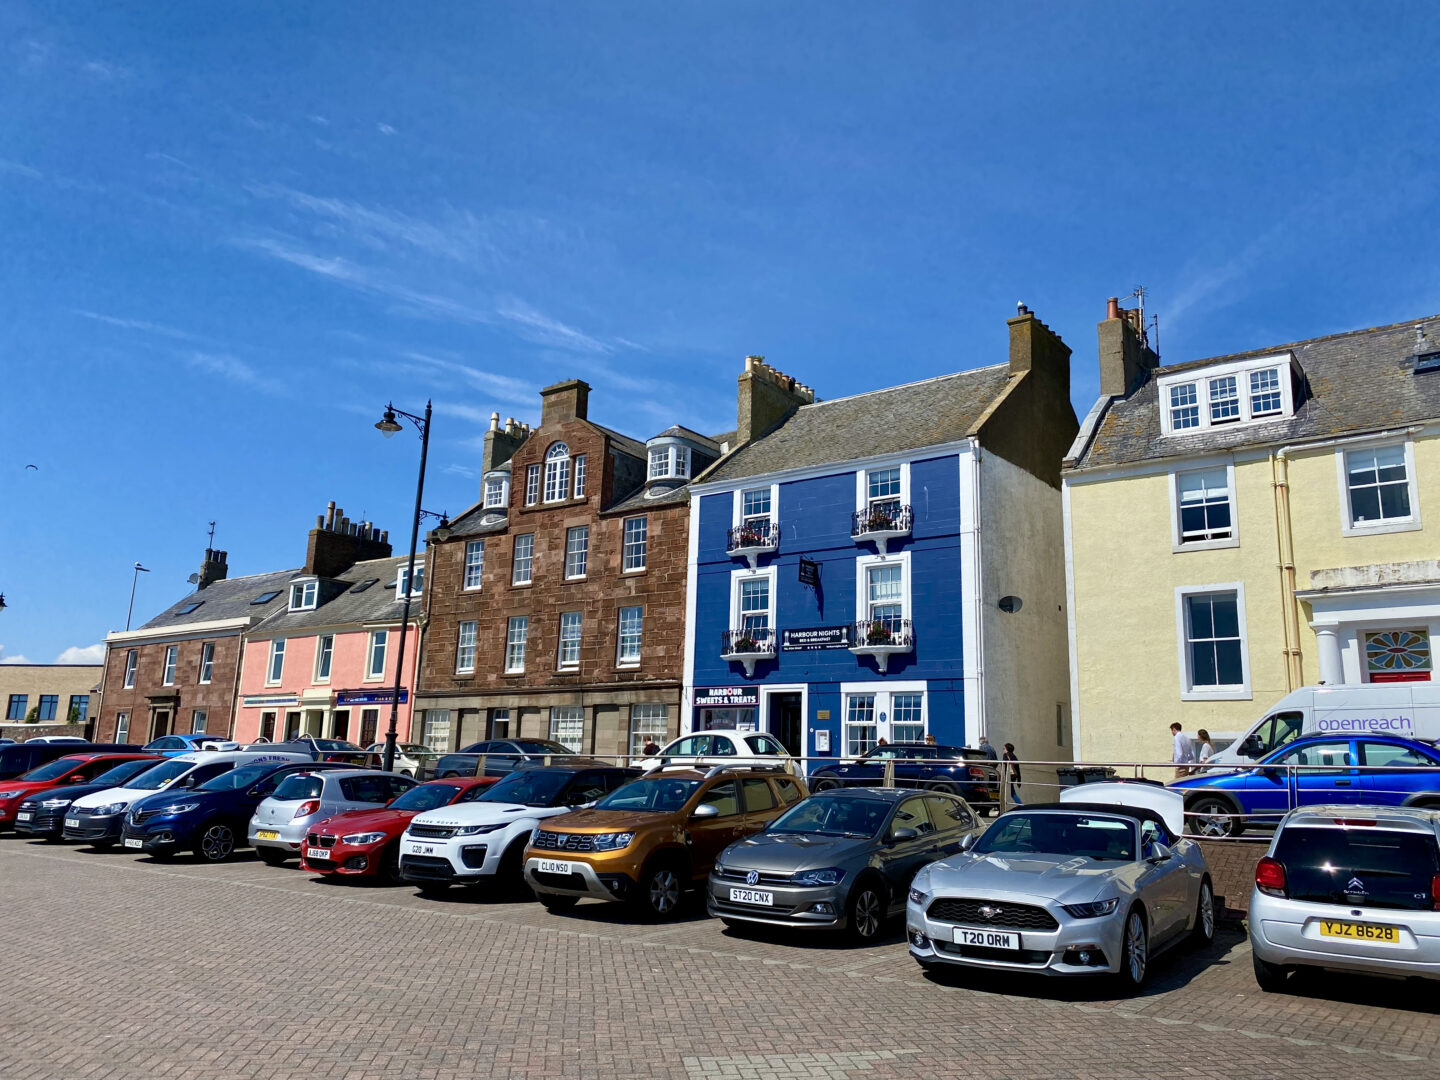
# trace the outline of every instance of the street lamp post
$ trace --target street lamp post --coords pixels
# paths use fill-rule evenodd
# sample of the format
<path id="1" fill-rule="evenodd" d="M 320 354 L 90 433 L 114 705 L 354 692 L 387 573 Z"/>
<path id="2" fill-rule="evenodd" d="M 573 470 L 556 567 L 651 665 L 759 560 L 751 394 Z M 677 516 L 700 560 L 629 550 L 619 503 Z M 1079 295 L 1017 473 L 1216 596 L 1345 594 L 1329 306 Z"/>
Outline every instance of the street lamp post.
<path id="1" fill-rule="evenodd" d="M 405 587 L 403 599 L 396 674 L 388 729 L 386 734 L 382 768 L 386 771 L 392 771 L 397 747 L 398 708 L 402 685 L 411 596 L 414 590 L 414 570 L 418 533 L 422 515 L 422 501 L 428 451 L 428 440 L 433 404 L 428 399 L 423 417 L 407 413 L 388 404 L 382 419 L 374 425 L 387 439 L 403 429 L 395 417 L 402 417 L 412 422 L 420 432 L 421 449 Z"/>
<path id="2" fill-rule="evenodd" d="M 133 610 L 133 604 L 139 572 L 151 572 L 137 561 L 134 565 L 132 575 L 132 589 L 130 597 L 129 605 L 127 609 L 126 632 L 130 629 Z"/>

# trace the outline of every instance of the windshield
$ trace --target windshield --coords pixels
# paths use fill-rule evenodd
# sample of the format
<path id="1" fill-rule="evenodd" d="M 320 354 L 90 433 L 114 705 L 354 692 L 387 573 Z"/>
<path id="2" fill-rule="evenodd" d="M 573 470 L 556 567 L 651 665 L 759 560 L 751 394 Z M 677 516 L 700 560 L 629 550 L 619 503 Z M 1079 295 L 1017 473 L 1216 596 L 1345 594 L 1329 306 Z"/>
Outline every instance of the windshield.
<path id="1" fill-rule="evenodd" d="M 793 807 L 773 823 L 766 831 L 772 833 L 801 833 L 862 838 L 877 835 L 888 815 L 891 803 L 873 798 L 842 796 L 829 796 L 824 798 L 809 798 Z"/>
<path id="2" fill-rule="evenodd" d="M 1061 812 L 1007 813 L 986 831 L 972 850 L 981 854 L 1033 854 L 1037 853 L 1086 857 L 1098 860 L 1134 860 L 1136 848 L 1133 823 L 1124 818 Z"/>
<path id="3" fill-rule="evenodd" d="M 77 767 L 81 763 L 71 759 L 60 758 L 36 768 L 18 778 L 21 781 L 44 781 L 54 779 Z"/>
<path id="4" fill-rule="evenodd" d="M 1431 883 L 1440 867 L 1435 838 L 1424 833 L 1380 830 L 1372 827 L 1334 828 L 1290 827 L 1283 831 L 1273 856 L 1285 866 L 1287 893 L 1291 899 L 1314 902 L 1429 911 L 1432 906 Z"/>
<path id="5" fill-rule="evenodd" d="M 360 751 L 360 747 L 347 741 L 335 739 L 315 739 L 305 738 L 303 742 L 313 743 L 318 749 L 329 751 Z"/>
<path id="6" fill-rule="evenodd" d="M 412 788 L 389 804 L 388 809 L 423 812 L 448 804 L 461 789 L 459 785 L 427 783 Z"/>
<path id="7" fill-rule="evenodd" d="M 489 787 L 476 801 L 520 804 L 539 807 L 549 807 L 574 774 L 567 770 L 526 769 L 512 773 Z"/>
<path id="8" fill-rule="evenodd" d="M 323 787 L 323 778 L 315 775 L 292 775 L 283 780 L 271 797 L 277 801 L 295 801 L 319 798 Z"/>
<path id="9" fill-rule="evenodd" d="M 155 766 L 156 762 L 152 760 L 140 760 L 122 763 L 96 777 L 91 783 L 102 786 L 122 786 L 122 783 Z"/>
<path id="10" fill-rule="evenodd" d="M 682 808 L 703 781 L 676 777 L 660 777 L 634 781 L 616 790 L 596 804 L 596 809 L 662 812 L 673 812 Z"/>
<path id="11" fill-rule="evenodd" d="M 267 776 L 275 770 L 275 764 L 255 764 L 234 769 L 215 777 L 200 785 L 199 790 L 213 791 L 236 790 L 244 789 Z"/>
<path id="12" fill-rule="evenodd" d="M 574 752 L 557 742 L 545 740 L 518 740 L 514 742 L 524 754 L 570 754 Z"/>
<path id="13" fill-rule="evenodd" d="M 169 760 L 154 767 L 132 782 L 127 786 L 140 790 L 158 790 L 196 767 L 196 762 L 177 759 Z"/>

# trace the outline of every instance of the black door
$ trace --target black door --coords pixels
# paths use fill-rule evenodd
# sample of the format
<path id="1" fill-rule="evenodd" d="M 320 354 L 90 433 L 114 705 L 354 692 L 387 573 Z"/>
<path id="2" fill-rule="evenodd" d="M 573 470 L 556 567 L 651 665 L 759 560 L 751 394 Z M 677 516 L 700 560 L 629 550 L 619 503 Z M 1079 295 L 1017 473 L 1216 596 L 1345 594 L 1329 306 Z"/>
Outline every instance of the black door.
<path id="1" fill-rule="evenodd" d="M 379 709 L 363 709 L 361 717 L 361 725 L 359 745 L 363 748 L 374 744 L 376 740 L 379 713 Z"/>
<path id="2" fill-rule="evenodd" d="M 803 752 L 803 733 L 801 699 L 801 693 L 774 694 L 769 696 L 769 730 L 782 744 L 792 756 L 800 756 Z"/>

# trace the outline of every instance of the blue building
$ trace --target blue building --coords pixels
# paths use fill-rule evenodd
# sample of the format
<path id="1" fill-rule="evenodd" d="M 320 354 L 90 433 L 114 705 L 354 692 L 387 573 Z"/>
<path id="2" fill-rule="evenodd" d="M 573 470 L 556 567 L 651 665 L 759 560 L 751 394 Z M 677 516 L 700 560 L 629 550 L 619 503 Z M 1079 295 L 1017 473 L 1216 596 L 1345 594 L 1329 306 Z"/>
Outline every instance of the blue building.
<path id="1" fill-rule="evenodd" d="M 1069 398 L 1069 348 L 1024 308 L 1010 324 L 1009 362 L 830 401 L 794 401 L 764 433 L 754 432 L 691 486 L 684 729 L 737 728 L 770 731 L 796 755 L 855 757 L 883 739 L 975 745 L 980 735 L 1015 743 L 1023 758 L 1069 757 L 1068 668 L 1060 462 L 1078 427 Z M 746 435 L 745 402 L 759 400 L 759 383 L 793 394 L 795 382 L 752 357 L 742 378 L 740 430 Z"/>

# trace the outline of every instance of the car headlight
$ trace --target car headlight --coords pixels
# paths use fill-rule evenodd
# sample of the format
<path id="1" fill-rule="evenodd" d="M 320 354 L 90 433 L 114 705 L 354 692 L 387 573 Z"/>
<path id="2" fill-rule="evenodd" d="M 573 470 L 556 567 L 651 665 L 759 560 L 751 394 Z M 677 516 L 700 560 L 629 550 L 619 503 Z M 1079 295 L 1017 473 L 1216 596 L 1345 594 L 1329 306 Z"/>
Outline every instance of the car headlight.
<path id="1" fill-rule="evenodd" d="M 187 813 L 193 811 L 199 807 L 200 803 L 191 803 L 173 804 L 161 809 L 160 813 L 164 814 L 177 815 Z"/>
<path id="2" fill-rule="evenodd" d="M 845 876 L 845 872 L 838 868 L 825 868 L 800 872 L 792 877 L 793 884 L 801 886 L 826 886 L 839 884 Z"/>
<path id="3" fill-rule="evenodd" d="M 908 897 L 909 902 L 922 906 L 926 904 L 930 898 L 930 894 L 913 887 L 909 890 Z"/>
<path id="4" fill-rule="evenodd" d="M 592 837 L 593 851 L 608 851 L 622 849 L 629 845 L 633 839 L 633 832 L 599 834 Z"/>
<path id="5" fill-rule="evenodd" d="M 6 799 L 15 797 L 22 794 L 23 789 L 9 789 L 11 790 L 0 791 L 0 799 Z"/>
<path id="6" fill-rule="evenodd" d="M 457 837 L 484 835 L 500 830 L 505 826 L 502 822 L 496 824 L 461 826 L 456 829 L 453 835 Z"/>
<path id="7" fill-rule="evenodd" d="M 60 798 L 43 800 L 40 804 L 41 807 L 51 809 L 68 806 L 72 800 Z"/>
<path id="8" fill-rule="evenodd" d="M 113 816 L 122 813 L 126 808 L 126 804 L 122 803 L 112 803 L 96 807 L 91 810 L 91 816 L 97 817 L 106 816 Z"/>
<path id="9" fill-rule="evenodd" d="M 385 839 L 386 834 L 382 832 L 366 832 L 346 835 L 340 838 L 343 844 L 355 846 L 361 846 L 373 844 Z"/>
<path id="10" fill-rule="evenodd" d="M 1118 897 L 1105 900 L 1095 901 L 1087 903 L 1068 905 L 1061 905 L 1066 913 L 1076 918 L 1095 918 L 1112 914 L 1118 906 Z"/>

